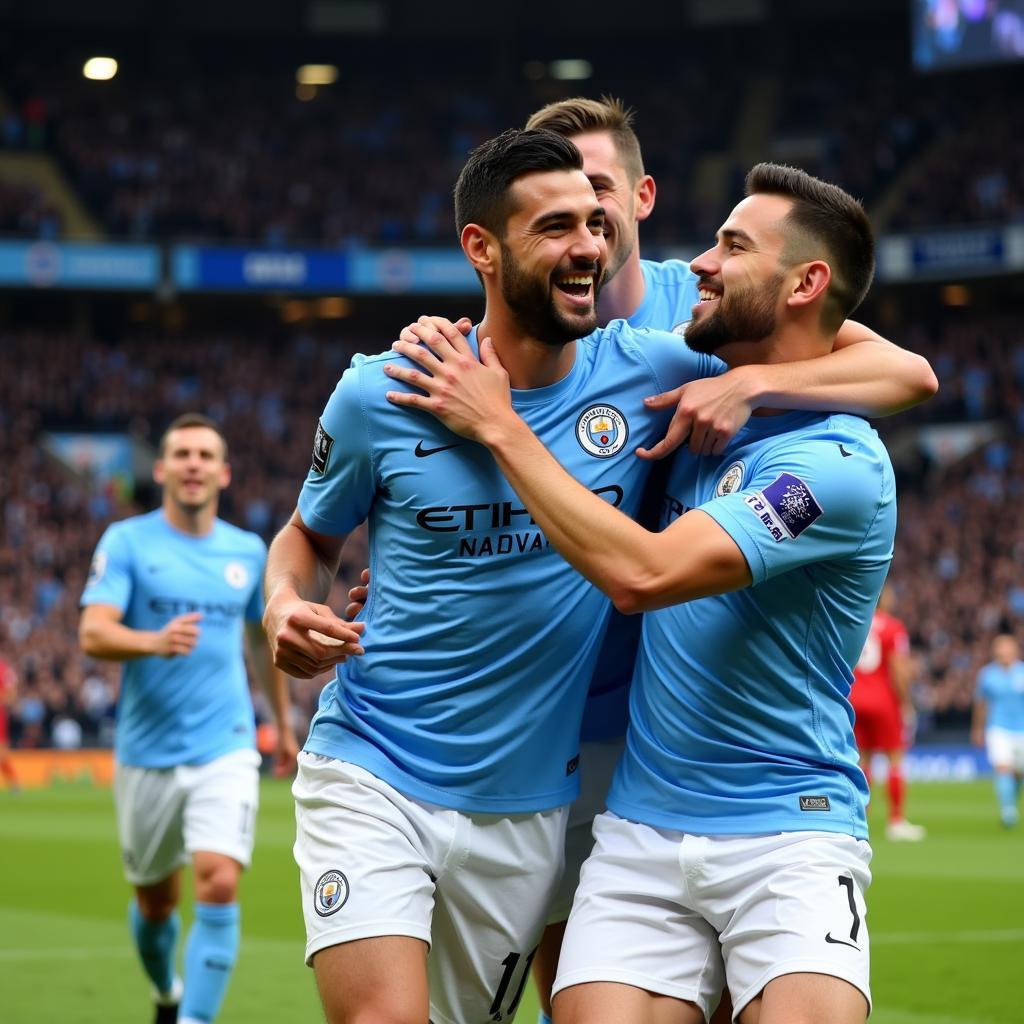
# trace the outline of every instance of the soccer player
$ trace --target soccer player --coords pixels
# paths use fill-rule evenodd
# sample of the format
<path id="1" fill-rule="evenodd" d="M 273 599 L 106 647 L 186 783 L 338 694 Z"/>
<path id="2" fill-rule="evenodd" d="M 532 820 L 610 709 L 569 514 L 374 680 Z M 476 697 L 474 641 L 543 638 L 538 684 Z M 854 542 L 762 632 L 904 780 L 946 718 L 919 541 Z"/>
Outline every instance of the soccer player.
<path id="1" fill-rule="evenodd" d="M 296 786 L 299 861 L 309 960 L 330 1022 L 368 1017 L 470 1024 L 509 1017 L 520 998 L 561 863 L 565 807 L 576 795 L 579 722 L 610 603 L 557 556 L 484 449 L 464 442 L 427 415 L 397 416 L 385 399 L 393 353 L 355 360 L 338 385 L 317 427 L 312 464 L 291 521 L 274 541 L 268 558 L 266 624 L 277 664 L 305 677 L 339 663 L 338 680 L 325 689 L 300 762 Z M 662 435 L 670 414 L 645 402 L 643 397 L 723 368 L 713 358 L 692 352 L 674 335 L 635 331 L 621 321 L 596 332 L 596 306 L 606 252 L 603 215 L 574 145 L 548 131 L 510 131 L 474 150 L 456 185 L 456 213 L 463 249 L 484 284 L 487 308 L 481 326 L 510 368 L 515 406 L 599 501 L 636 513 L 650 464 L 633 456 L 632 445 L 650 446 Z M 348 625 L 323 605 L 346 533 L 369 516 L 372 581 L 364 622 Z M 765 369 L 766 378 L 814 391 L 836 357 L 809 373 L 803 363 Z M 850 368 L 846 365 L 826 389 L 829 403 L 850 398 Z"/>
<path id="2" fill-rule="evenodd" d="M 3 776 L 9 792 L 17 793 L 20 789 L 10 750 L 9 727 L 9 709 L 15 702 L 17 691 L 17 676 L 13 667 L 6 660 L 0 659 L 0 772 Z"/>
<path id="3" fill-rule="evenodd" d="M 254 748 L 255 725 L 244 660 L 266 690 L 278 723 L 278 770 L 288 769 L 298 746 L 289 719 L 286 680 L 273 666 L 261 625 L 266 547 L 260 538 L 216 518 L 219 494 L 231 482 L 226 441 L 218 426 L 205 416 L 188 412 L 171 423 L 161 441 L 152 476 L 164 491 L 159 509 L 109 526 L 98 544 L 82 599 L 80 642 L 86 655 L 124 662 L 115 745 L 115 801 L 126 876 L 136 892 L 129 909 L 131 930 L 142 964 L 155 989 L 157 1024 L 210 1022 L 216 1017 L 237 955 L 240 917 L 237 896 L 241 872 L 250 862 L 257 805 L 259 756 Z M 184 983 L 175 973 L 181 867 L 191 860 L 195 895 L 195 919 L 184 948 Z"/>
<path id="4" fill-rule="evenodd" d="M 908 634 L 902 622 L 891 613 L 892 593 L 887 586 L 882 592 L 870 626 L 864 648 L 855 667 L 850 699 L 855 714 L 854 731 L 860 755 L 860 765 L 871 788 L 871 762 L 875 753 L 881 753 L 888 762 L 887 790 L 889 802 L 886 835 L 892 841 L 921 841 L 927 833 L 922 826 L 907 821 L 904 815 L 906 785 L 903 768 L 903 756 L 908 726 L 914 714 L 910 696 L 911 666 Z"/>
<path id="5" fill-rule="evenodd" d="M 662 533 L 652 533 L 592 496 L 556 460 L 513 409 L 498 352 L 484 339 L 479 363 L 458 333 L 450 339 L 428 336 L 425 348 L 400 341 L 394 347 L 421 368 L 391 365 L 389 376 L 418 390 L 389 391 L 389 400 L 418 414 L 430 410 L 455 433 L 485 445 L 552 545 L 627 612 L 647 611 L 631 696 L 628 738 L 569 919 L 555 986 L 555 1015 L 564 1024 L 662 1018 L 688 1024 L 704 1021 L 725 978 L 740 1024 L 770 1024 L 798 1019 L 807 1024 L 862 1024 L 870 1008 L 864 893 L 869 881 L 864 775 L 859 770 L 847 693 L 893 550 L 895 502 L 892 467 L 875 431 L 855 416 L 798 411 L 754 417 L 715 458 L 677 460 L 670 474 Z M 733 368 L 785 358 L 815 362 L 833 347 L 836 329 L 864 296 L 873 274 L 873 237 L 863 208 L 841 190 L 791 168 L 762 163 L 747 176 L 747 198 L 732 211 L 712 247 L 693 262 L 702 295 L 685 337 L 694 350 L 717 353 Z"/>
<path id="6" fill-rule="evenodd" d="M 985 746 L 994 774 L 994 783 L 1002 824 L 1010 829 L 1019 823 L 1018 803 L 1024 767 L 1024 664 L 1021 660 L 1018 642 L 1012 634 L 1001 634 L 994 639 L 992 646 L 992 661 L 984 667 L 978 675 L 972 722 L 972 741 L 979 746 Z"/>
<path id="7" fill-rule="evenodd" d="M 639 227 L 654 212 L 656 182 L 645 172 L 640 144 L 633 127 L 633 112 L 617 99 L 606 96 L 599 100 L 579 97 L 553 102 L 530 116 L 527 129 L 546 128 L 571 139 L 583 154 L 583 168 L 605 212 L 605 236 L 609 257 L 598 305 L 598 321 L 602 326 L 616 319 L 625 319 L 631 326 L 683 333 L 699 300 L 697 276 L 683 260 L 652 261 L 640 258 Z M 541 1024 L 550 1018 L 550 989 L 555 975 L 560 945 L 582 864 L 592 846 L 592 821 L 602 811 L 614 768 L 624 747 L 628 708 L 628 690 L 639 640 L 640 620 L 613 613 L 584 714 L 580 755 L 581 793 L 570 809 L 566 840 L 565 867 L 533 967 L 542 1013 Z M 719 406 L 701 404 L 704 382 L 693 382 L 682 395 L 684 422 L 692 422 L 689 440 L 692 451 L 701 452 L 715 437 L 713 416 L 724 412 Z M 889 344 L 864 326 L 847 320 L 838 330 L 835 348 L 866 340 Z M 923 398 L 931 393 L 932 371 L 920 357 L 905 353 L 908 385 L 920 380 Z M 716 1023 L 730 1020 L 728 999 L 716 1013 Z M 673 406 L 681 397 L 671 392 L 664 400 Z M 669 444 L 656 446 L 657 455 L 669 449 Z"/>

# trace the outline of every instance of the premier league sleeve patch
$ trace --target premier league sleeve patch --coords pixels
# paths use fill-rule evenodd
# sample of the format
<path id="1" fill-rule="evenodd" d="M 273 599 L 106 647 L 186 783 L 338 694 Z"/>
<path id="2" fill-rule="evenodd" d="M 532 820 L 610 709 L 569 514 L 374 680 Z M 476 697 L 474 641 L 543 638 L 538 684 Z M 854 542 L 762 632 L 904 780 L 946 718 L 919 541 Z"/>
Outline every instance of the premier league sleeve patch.
<path id="1" fill-rule="evenodd" d="M 777 543 L 787 539 L 795 539 L 815 522 L 823 514 L 823 510 L 807 484 L 793 474 L 783 473 L 769 486 L 745 499 L 745 503 L 758 517 L 770 532 Z"/>
<path id="2" fill-rule="evenodd" d="M 325 473 L 327 465 L 334 442 L 334 438 L 324 429 L 321 419 L 318 423 L 313 445 L 311 470 L 320 475 Z"/>

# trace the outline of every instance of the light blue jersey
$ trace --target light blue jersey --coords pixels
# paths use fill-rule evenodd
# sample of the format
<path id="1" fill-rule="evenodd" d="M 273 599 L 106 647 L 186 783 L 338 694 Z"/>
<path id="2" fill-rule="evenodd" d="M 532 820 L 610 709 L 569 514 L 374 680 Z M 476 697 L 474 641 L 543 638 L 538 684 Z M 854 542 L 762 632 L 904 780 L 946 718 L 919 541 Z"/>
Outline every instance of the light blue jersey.
<path id="1" fill-rule="evenodd" d="M 611 790 L 608 806 L 620 816 L 661 827 L 701 834 L 750 834 L 817 829 L 866 837 L 867 786 L 858 765 L 848 693 L 892 554 L 896 518 L 893 473 L 886 451 L 870 426 L 859 417 L 811 412 L 752 418 L 720 457 L 677 460 L 667 489 L 665 525 L 694 507 L 709 515 L 730 535 L 745 556 L 754 581 L 751 587 L 670 607 L 645 615 L 641 651 L 632 688 L 627 748 Z"/>
<path id="2" fill-rule="evenodd" d="M 603 649 L 597 662 L 584 714 L 581 738 L 586 741 L 605 740 L 625 735 L 628 718 L 629 688 L 639 644 L 641 622 L 639 617 L 622 615 L 613 609 Z M 661 263 L 640 260 L 646 290 L 642 303 L 626 322 L 631 326 L 681 334 L 692 317 L 692 307 L 699 301 L 698 278 L 684 261 L 670 260 Z"/>
<path id="3" fill-rule="evenodd" d="M 365 610 L 364 655 L 340 665 L 337 680 L 325 689 L 305 747 L 311 752 L 356 763 L 413 798 L 466 811 L 500 813 L 533 812 L 565 804 L 576 797 L 579 719 L 611 603 L 551 548 L 486 449 L 452 433 L 427 413 L 398 409 L 386 402 L 385 391 L 404 386 L 383 374 L 384 364 L 402 357 L 388 353 L 355 359 L 329 401 L 318 428 L 312 467 L 299 497 L 302 521 L 318 532 L 339 537 L 369 517 L 371 588 Z M 633 452 L 660 439 L 670 417 L 644 408 L 644 397 L 718 370 L 719 361 L 690 352 L 674 335 L 635 331 L 619 321 L 577 343 L 575 365 L 562 380 L 548 387 L 513 392 L 513 406 L 568 471 L 586 486 L 629 514 L 636 512 L 650 466 Z"/>
<path id="4" fill-rule="evenodd" d="M 160 509 L 110 525 L 98 543 L 81 605 L 111 605 L 123 611 L 122 623 L 136 630 L 158 630 L 178 614 L 201 612 L 199 641 L 188 655 L 173 657 L 143 657 L 124 661 L 115 735 L 115 756 L 123 764 L 159 768 L 206 763 L 230 751 L 255 745 L 254 717 L 243 656 L 243 621 L 260 622 L 263 611 L 262 583 L 267 551 L 261 538 L 218 519 L 211 533 L 200 538 L 177 531 Z"/>
<path id="5" fill-rule="evenodd" d="M 645 291 L 643 301 L 627 322 L 634 327 L 668 331 L 681 335 L 692 318 L 692 307 L 699 302 L 698 277 L 686 262 L 678 260 L 659 262 L 641 260 L 640 264 L 645 284 Z"/>
<path id="6" fill-rule="evenodd" d="M 983 667 L 978 677 L 977 689 L 979 694 L 987 703 L 986 727 L 995 727 L 1024 734 L 1024 662 L 1016 661 L 1009 668 L 993 662 Z"/>

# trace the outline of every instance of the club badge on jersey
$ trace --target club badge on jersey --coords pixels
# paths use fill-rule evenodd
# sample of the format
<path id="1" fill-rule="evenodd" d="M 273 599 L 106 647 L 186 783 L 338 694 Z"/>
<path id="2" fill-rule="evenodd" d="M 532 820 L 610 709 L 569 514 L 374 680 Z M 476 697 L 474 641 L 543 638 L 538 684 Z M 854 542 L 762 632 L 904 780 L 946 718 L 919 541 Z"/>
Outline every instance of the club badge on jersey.
<path id="1" fill-rule="evenodd" d="M 625 418 L 619 410 L 609 405 L 590 405 L 578 418 L 576 426 L 576 438 L 585 451 L 598 458 L 609 458 L 621 451 L 627 442 L 629 433 L 628 426 Z"/>

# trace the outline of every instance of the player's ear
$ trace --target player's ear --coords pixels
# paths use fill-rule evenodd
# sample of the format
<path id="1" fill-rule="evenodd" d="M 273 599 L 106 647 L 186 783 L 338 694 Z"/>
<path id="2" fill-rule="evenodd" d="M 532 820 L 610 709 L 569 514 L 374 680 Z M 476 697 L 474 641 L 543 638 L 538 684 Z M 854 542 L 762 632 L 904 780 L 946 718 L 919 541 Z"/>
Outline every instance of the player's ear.
<path id="1" fill-rule="evenodd" d="M 500 244 L 492 232 L 480 225 L 470 223 L 465 226 L 461 234 L 461 242 L 464 253 L 475 270 L 480 274 L 486 276 L 494 275 L 499 265 Z"/>
<path id="2" fill-rule="evenodd" d="M 655 203 L 656 187 L 654 179 L 649 175 L 645 175 L 640 178 L 635 187 L 634 192 L 636 199 L 636 220 L 641 221 L 647 219 L 653 211 Z"/>
<path id="3" fill-rule="evenodd" d="M 219 484 L 219 489 L 225 489 L 230 483 L 232 478 L 231 467 L 230 463 L 224 462 L 221 469 Z"/>
<path id="4" fill-rule="evenodd" d="M 814 260 L 807 263 L 798 265 L 793 269 L 794 275 L 799 275 L 794 281 L 792 289 L 787 299 L 787 305 L 801 307 L 812 304 L 824 295 L 831 280 L 831 270 L 828 264 L 822 260 Z"/>
<path id="5" fill-rule="evenodd" d="M 160 486 L 164 485 L 166 477 L 164 463 L 162 458 L 158 458 L 153 462 L 152 473 L 154 481 Z"/>

